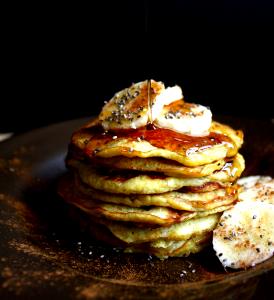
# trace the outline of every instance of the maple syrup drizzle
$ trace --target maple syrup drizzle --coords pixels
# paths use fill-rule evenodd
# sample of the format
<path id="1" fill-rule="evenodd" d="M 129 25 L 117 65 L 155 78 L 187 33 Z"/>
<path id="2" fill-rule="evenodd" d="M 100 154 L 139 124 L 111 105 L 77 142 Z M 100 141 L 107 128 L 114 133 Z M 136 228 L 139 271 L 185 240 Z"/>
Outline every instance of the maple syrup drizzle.
<path id="1" fill-rule="evenodd" d="M 151 91 L 151 79 L 150 79 L 148 80 L 147 81 L 147 92 L 148 108 L 148 124 L 152 124 L 153 123 L 152 116 L 152 106 Z"/>
<path id="2" fill-rule="evenodd" d="M 88 129 L 91 136 L 87 144 L 85 151 L 88 155 L 95 155 L 101 147 L 114 140 L 127 139 L 130 141 L 135 141 L 139 142 L 143 140 L 149 142 L 152 146 L 184 154 L 189 151 L 193 152 L 200 151 L 215 145 L 226 144 L 231 148 L 235 148 L 230 138 L 222 134 L 212 132 L 205 136 L 200 137 L 183 134 L 167 129 L 157 127 L 153 124 L 148 124 L 147 126 L 135 129 L 122 129 L 105 132 L 101 126 L 95 126 Z"/>

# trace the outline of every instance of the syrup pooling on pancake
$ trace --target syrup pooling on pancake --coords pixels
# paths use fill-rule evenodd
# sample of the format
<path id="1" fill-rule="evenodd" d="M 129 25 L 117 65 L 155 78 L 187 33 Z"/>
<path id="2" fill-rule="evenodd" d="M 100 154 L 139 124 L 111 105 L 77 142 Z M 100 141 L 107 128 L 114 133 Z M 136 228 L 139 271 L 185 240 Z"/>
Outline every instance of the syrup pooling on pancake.
<path id="1" fill-rule="evenodd" d="M 114 131 L 107 131 L 106 133 L 100 125 L 94 125 L 93 121 L 90 127 L 89 124 L 83 129 L 73 135 L 72 140 L 72 145 L 82 151 L 84 156 L 91 157 L 97 156 L 106 158 L 115 156 L 138 157 L 144 158 L 153 157 L 160 157 L 173 160 L 187 166 L 196 166 L 211 163 L 217 160 L 236 155 L 238 149 L 241 145 L 240 140 L 237 133 L 233 129 L 229 130 L 224 126 L 224 134 L 220 133 L 224 125 L 218 124 L 218 133 L 211 131 L 208 136 L 199 137 L 195 137 L 172 131 L 168 129 L 148 126 L 136 129 L 130 129 Z"/>

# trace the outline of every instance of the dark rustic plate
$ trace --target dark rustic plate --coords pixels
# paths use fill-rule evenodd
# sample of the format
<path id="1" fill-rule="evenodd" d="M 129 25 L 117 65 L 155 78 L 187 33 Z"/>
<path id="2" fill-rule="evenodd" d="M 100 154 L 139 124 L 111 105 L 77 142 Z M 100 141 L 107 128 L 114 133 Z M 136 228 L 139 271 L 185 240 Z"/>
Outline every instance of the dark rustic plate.
<path id="1" fill-rule="evenodd" d="M 144 255 L 123 254 L 120 250 L 107 247 L 86 236 L 69 218 L 69 210 L 56 195 L 56 181 L 65 172 L 64 159 L 70 134 L 87 120 L 81 119 L 50 126 L 27 133 L 0 144 L 0 268 L 1 282 L 0 299 L 12 299 L 16 296 L 20 299 L 76 299 L 181 299 L 243 299 L 254 298 L 266 299 L 266 290 L 273 293 L 274 258 L 245 271 L 225 271 L 221 266 L 210 247 L 202 253 L 185 258 L 173 258 L 163 261 Z M 242 151 L 246 159 L 247 168 L 244 175 L 257 174 L 266 174 L 274 176 L 273 163 L 274 156 L 273 133 L 273 123 L 269 121 L 257 121 L 229 118 L 221 118 L 224 122 L 245 130 L 245 145 Z"/>

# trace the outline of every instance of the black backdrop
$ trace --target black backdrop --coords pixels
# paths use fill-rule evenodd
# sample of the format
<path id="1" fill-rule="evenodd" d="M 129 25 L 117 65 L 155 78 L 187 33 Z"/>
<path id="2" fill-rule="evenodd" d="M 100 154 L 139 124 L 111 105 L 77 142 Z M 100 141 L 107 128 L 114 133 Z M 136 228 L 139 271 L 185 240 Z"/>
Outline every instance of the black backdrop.
<path id="1" fill-rule="evenodd" d="M 109 99 L 116 91 L 134 82 L 150 78 L 164 81 L 166 85 L 177 84 L 182 86 L 186 100 L 209 105 L 215 114 L 222 114 L 263 118 L 273 117 L 273 38 L 273 1 L 257 0 L 203 1 L 141 1 L 119 1 L 101 1 L 95 5 L 93 0 L 88 6 L 77 4 L 12 5 L 4 11 L 4 21 L 2 47 L 5 53 L 2 57 L 3 69 L 0 126 L 0 131 L 13 131 L 20 132 L 68 119 L 94 115 L 98 113 L 104 101 Z"/>

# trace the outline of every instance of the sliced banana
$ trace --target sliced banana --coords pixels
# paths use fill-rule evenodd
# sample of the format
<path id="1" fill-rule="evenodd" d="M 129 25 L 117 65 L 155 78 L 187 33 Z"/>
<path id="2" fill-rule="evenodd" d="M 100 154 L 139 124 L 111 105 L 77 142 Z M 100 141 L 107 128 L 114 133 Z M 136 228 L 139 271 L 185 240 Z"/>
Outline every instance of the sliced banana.
<path id="1" fill-rule="evenodd" d="M 183 102 L 183 96 L 182 89 L 178 86 L 177 85 L 173 87 L 168 87 L 161 92 L 156 98 L 154 102 L 152 104 L 152 108 L 151 112 L 152 116 L 152 121 L 155 121 L 160 115 L 161 114 L 164 107 L 165 106 L 180 100 Z"/>
<path id="2" fill-rule="evenodd" d="M 108 102 L 104 106 L 99 116 L 99 119 L 102 123 L 102 125 L 105 130 L 114 129 L 121 129 L 136 128 L 141 127 L 146 125 L 148 121 L 148 102 L 147 98 L 148 88 L 147 81 L 143 81 L 132 85 L 132 86 L 121 91 L 115 94 L 113 98 Z M 164 86 L 161 82 L 157 83 L 157 88 L 156 95 L 164 90 Z"/>
<path id="3" fill-rule="evenodd" d="M 248 268 L 266 260 L 273 255 L 274 247 L 274 205 L 263 202 L 256 202 L 244 201 L 238 203 L 232 208 L 224 212 L 217 227 L 213 232 L 213 247 L 219 259 L 224 267 L 236 268 Z"/>
<path id="4" fill-rule="evenodd" d="M 99 116 L 99 118 L 105 130 L 114 129 L 126 129 L 133 128 L 133 129 L 145 126 L 150 120 L 150 109 L 148 101 L 148 81 L 144 81 L 132 85 L 132 86 L 117 93 L 115 95 L 103 108 Z M 182 92 L 179 87 L 169 88 L 165 89 L 164 83 L 151 80 L 150 90 L 151 106 L 151 115 L 152 121 L 155 119 L 162 109 L 165 104 L 182 98 Z"/>
<path id="5" fill-rule="evenodd" d="M 237 183 L 241 186 L 242 186 L 241 192 L 239 194 L 239 200 L 244 201 L 259 201 L 274 204 L 274 179 L 268 176 L 248 176 L 250 177 L 246 177 L 239 179 Z"/>
<path id="6" fill-rule="evenodd" d="M 211 111 L 207 108 L 199 104 L 187 103 L 181 100 L 172 102 L 172 103 L 164 106 L 160 113 L 155 120 L 155 124 L 161 127 L 171 129 L 171 130 L 186 134 L 193 136 L 204 136 L 209 133 L 209 129 L 211 125 L 212 119 L 212 115 Z"/>
<path id="7" fill-rule="evenodd" d="M 212 121 L 212 115 L 210 110 L 202 105 L 187 103 L 183 102 L 183 94 L 181 88 L 177 86 L 165 88 L 164 83 L 151 80 L 150 91 L 150 105 L 148 99 L 148 92 L 149 86 L 147 81 L 140 82 L 132 86 L 117 93 L 103 108 L 99 118 L 105 130 L 114 129 L 120 129 L 139 128 L 144 126 L 151 122 L 160 127 L 165 128 L 185 134 L 196 136 L 200 136 L 207 135 Z"/>

